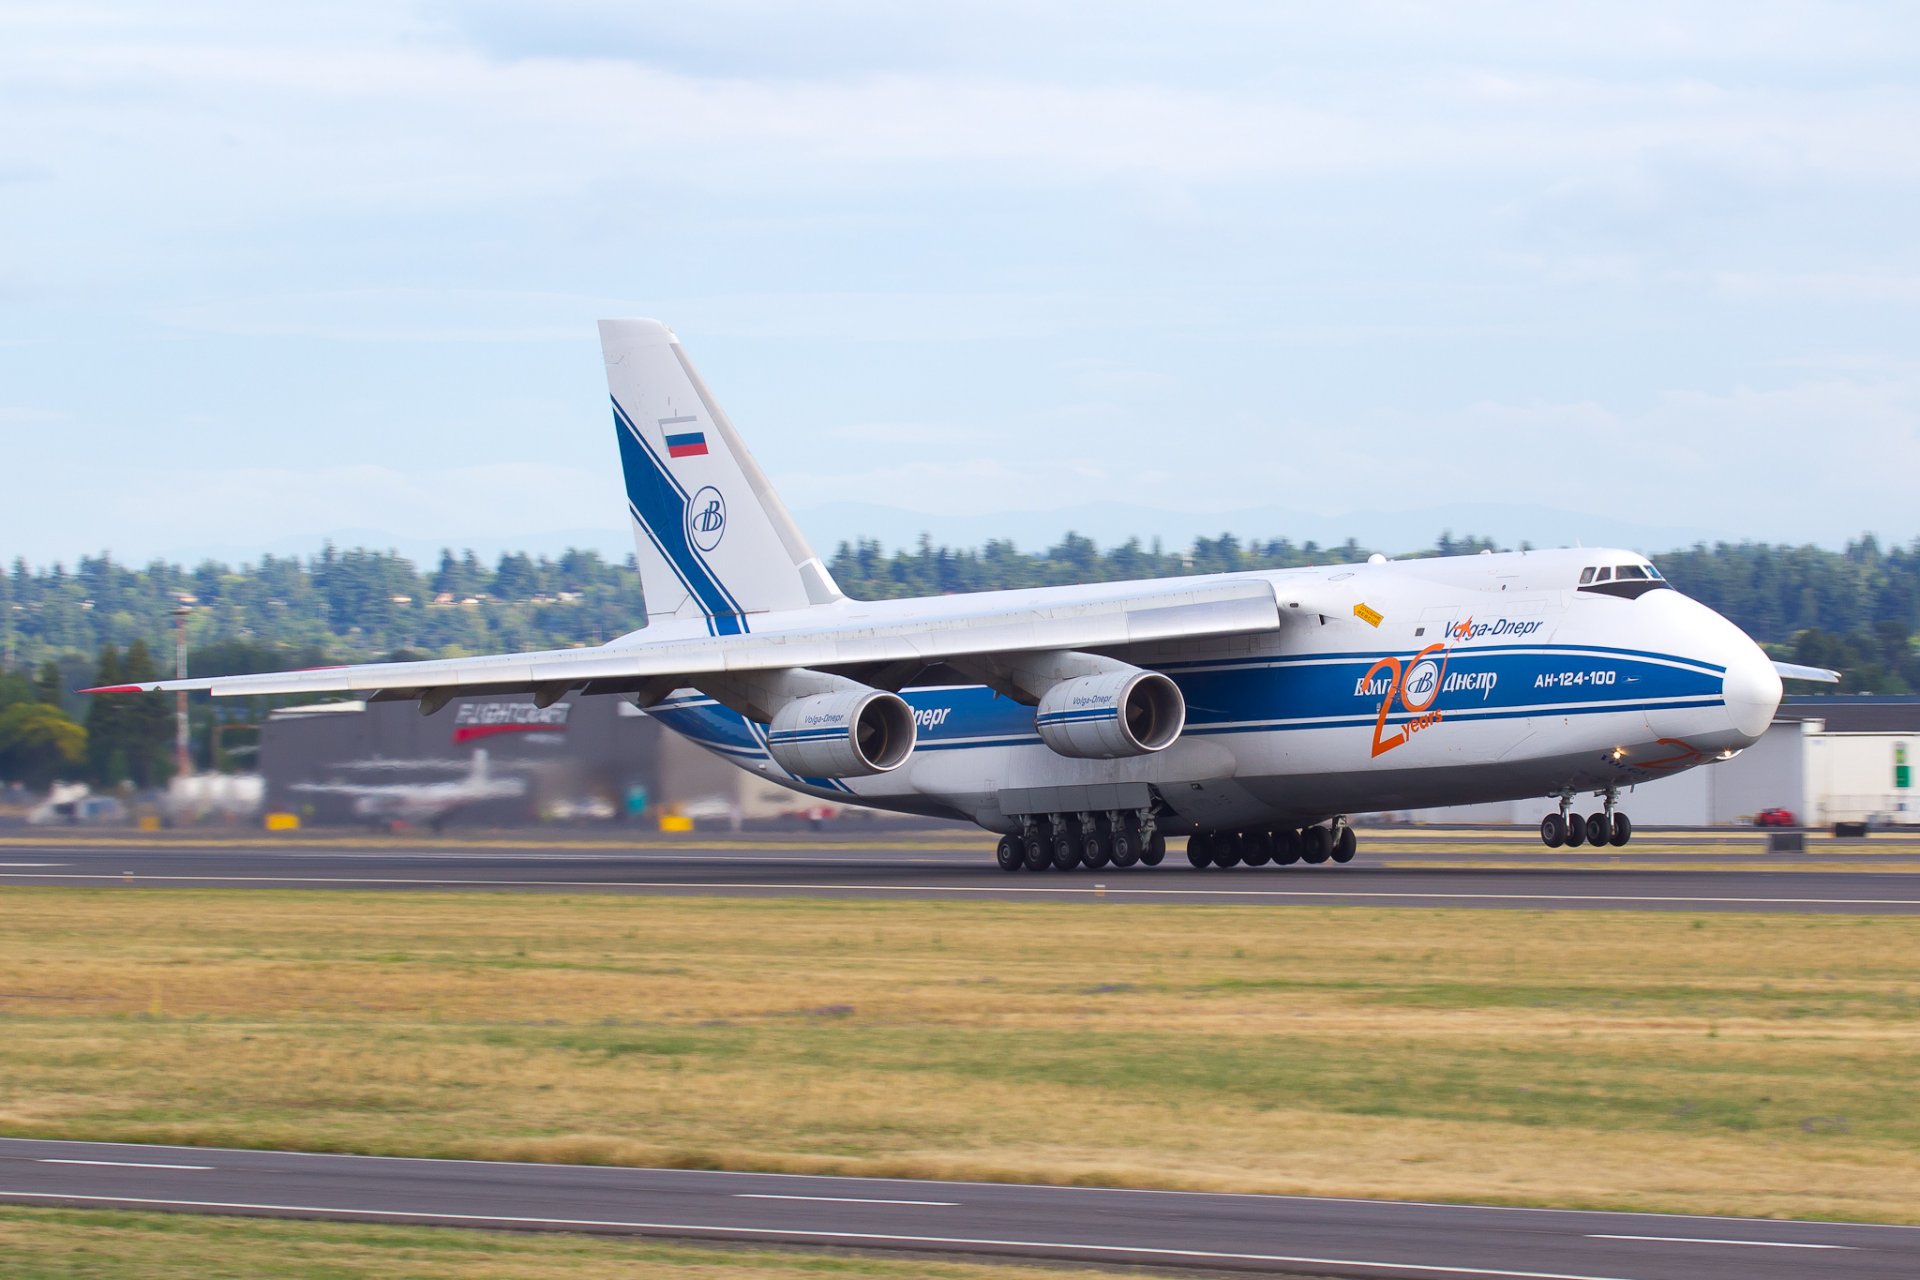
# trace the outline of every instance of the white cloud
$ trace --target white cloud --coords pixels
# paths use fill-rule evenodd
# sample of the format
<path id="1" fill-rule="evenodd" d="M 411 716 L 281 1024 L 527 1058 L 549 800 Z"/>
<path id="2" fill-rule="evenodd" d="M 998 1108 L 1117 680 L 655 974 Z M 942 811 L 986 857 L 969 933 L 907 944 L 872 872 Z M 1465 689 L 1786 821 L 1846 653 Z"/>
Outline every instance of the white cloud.
<path id="1" fill-rule="evenodd" d="M 1334 510 L 1431 491 L 1622 505 L 1649 519 L 1686 504 L 1749 533 L 1827 517 L 1911 524 L 1911 501 L 1889 477 L 1920 435 L 1910 368 L 1819 364 L 1822 354 L 1900 345 L 1920 293 L 1910 228 L 1920 213 L 1920 42 L 1910 7 L 1792 2 L 1420 5 L 1390 0 L 1331 6 L 1115 3 L 1094 23 L 1078 5 L 992 0 L 947 10 L 850 0 L 636 7 L 614 0 L 261 6 L 188 0 L 164 8 L 82 1 L 0 8 L 0 115 L 33 124 L 0 136 L 0 284 L 7 310 L 0 374 L 12 403 L 74 405 L 73 432 L 103 457 L 147 456 L 156 446 L 259 465 L 200 477 L 122 470 L 89 476 L 100 511 L 40 494 L 15 520 L 70 547 L 110 522 L 141 529 L 201 520 L 227 544 L 281 528 L 577 524 L 551 489 L 610 484 L 611 458 L 567 482 L 545 468 L 559 424 L 597 411 L 591 319 L 649 313 L 673 322 L 740 419 L 790 423 L 760 454 L 797 502 L 883 501 L 951 511 L 1041 509 L 1075 491 L 1169 507 L 1261 503 Z M 59 475 L 73 445 L 19 409 L 0 412 L 18 466 Z M 1763 504 L 1783 457 L 1814 459 L 1791 477 L 1804 502 Z M 1651 451 L 1662 462 L 1593 476 L 1588 454 Z M 505 459 L 502 471 L 403 466 L 425 455 Z M 1168 426 L 1207 433 L 1208 452 L 1168 450 Z M 1666 340 L 1687 360 L 1643 358 Z M 315 435 L 336 451 L 308 469 Z"/>

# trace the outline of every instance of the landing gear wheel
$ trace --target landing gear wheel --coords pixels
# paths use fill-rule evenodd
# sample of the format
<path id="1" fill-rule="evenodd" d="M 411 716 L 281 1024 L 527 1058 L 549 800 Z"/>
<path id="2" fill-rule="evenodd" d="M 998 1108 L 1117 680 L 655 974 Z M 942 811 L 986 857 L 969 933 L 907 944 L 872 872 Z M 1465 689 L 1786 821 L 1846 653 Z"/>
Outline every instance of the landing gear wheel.
<path id="1" fill-rule="evenodd" d="M 1544 817 L 1540 825 L 1540 832 L 1543 843 L 1550 848 L 1558 848 L 1567 841 L 1567 827 L 1562 815 L 1554 812 Z"/>
<path id="2" fill-rule="evenodd" d="M 1271 832 L 1263 829 L 1255 829 L 1243 833 L 1240 842 L 1244 864 L 1250 867 L 1264 866 L 1271 861 L 1273 854 L 1273 837 Z"/>
<path id="3" fill-rule="evenodd" d="M 1081 854 L 1080 840 L 1076 838 L 1073 822 L 1066 822 L 1056 826 L 1052 854 L 1052 863 L 1055 869 L 1065 872 L 1074 870 L 1080 864 Z"/>
<path id="4" fill-rule="evenodd" d="M 1164 860 L 1166 852 L 1166 839 L 1163 833 L 1156 831 L 1141 853 L 1141 862 L 1148 867 L 1157 867 Z"/>
<path id="5" fill-rule="evenodd" d="M 1343 826 L 1338 837 L 1333 843 L 1331 854 L 1332 859 L 1335 863 L 1344 864 L 1351 862 L 1357 851 L 1357 838 L 1350 826 Z"/>
<path id="6" fill-rule="evenodd" d="M 1611 846 L 1619 847 L 1628 844 L 1632 836 L 1632 823 L 1626 814 L 1616 812 L 1613 816 L 1610 837 Z"/>
<path id="7" fill-rule="evenodd" d="M 1010 872 L 1020 870 L 1024 864 L 1024 850 L 1018 836 L 1006 835 L 1001 837 L 997 847 L 996 854 L 998 865 L 1004 871 Z"/>
<path id="8" fill-rule="evenodd" d="M 1035 872 L 1044 871 L 1050 868 L 1052 856 L 1052 838 L 1050 828 L 1047 824 L 1037 824 L 1028 830 L 1024 838 L 1024 862 L 1027 869 Z"/>
<path id="9" fill-rule="evenodd" d="M 1323 864 L 1330 859 L 1332 848 L 1331 836 L 1326 826 L 1313 826 L 1302 830 L 1301 855 L 1303 861 L 1309 864 Z"/>
<path id="10" fill-rule="evenodd" d="M 1084 836 L 1081 843 L 1082 861 L 1088 869 L 1098 869 L 1106 866 L 1112 857 L 1112 838 L 1104 822 L 1097 821 L 1083 825 Z"/>
<path id="11" fill-rule="evenodd" d="M 1212 852 L 1212 860 L 1215 867 L 1229 868 L 1239 865 L 1243 858 L 1244 841 L 1238 832 L 1223 832 L 1215 834 Z"/>
<path id="12" fill-rule="evenodd" d="M 1115 867 L 1123 869 L 1131 867 L 1140 860 L 1142 843 L 1137 819 L 1127 814 L 1112 829 L 1112 860 Z"/>
<path id="13" fill-rule="evenodd" d="M 1565 841 L 1567 847 L 1574 848 L 1580 847 L 1585 842 L 1585 823 L 1578 814 L 1568 815 L 1565 821 L 1566 830 Z"/>
<path id="14" fill-rule="evenodd" d="M 1291 828 L 1279 828 L 1274 831 L 1274 865 L 1290 865 L 1299 861 L 1301 841 L 1299 830 Z"/>
<path id="15" fill-rule="evenodd" d="M 1595 847 L 1603 847 L 1611 842 L 1611 824 L 1607 814 L 1595 812 L 1586 819 L 1586 835 L 1587 843 Z"/>
<path id="16" fill-rule="evenodd" d="M 1200 869 L 1208 868 L 1212 862 L 1212 849 L 1213 837 L 1207 832 L 1196 832 L 1189 837 L 1186 850 L 1188 860 L 1193 867 Z"/>

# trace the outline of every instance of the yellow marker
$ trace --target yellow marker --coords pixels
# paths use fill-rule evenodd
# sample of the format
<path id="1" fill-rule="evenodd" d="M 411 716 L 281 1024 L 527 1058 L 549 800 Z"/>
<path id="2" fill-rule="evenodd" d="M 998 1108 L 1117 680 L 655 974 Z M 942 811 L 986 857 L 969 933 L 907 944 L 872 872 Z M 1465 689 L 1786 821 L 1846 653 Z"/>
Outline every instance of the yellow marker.
<path id="1" fill-rule="evenodd" d="M 1365 603 L 1356 603 L 1353 608 L 1354 615 L 1370 625 L 1377 628 L 1383 620 L 1383 615 Z"/>

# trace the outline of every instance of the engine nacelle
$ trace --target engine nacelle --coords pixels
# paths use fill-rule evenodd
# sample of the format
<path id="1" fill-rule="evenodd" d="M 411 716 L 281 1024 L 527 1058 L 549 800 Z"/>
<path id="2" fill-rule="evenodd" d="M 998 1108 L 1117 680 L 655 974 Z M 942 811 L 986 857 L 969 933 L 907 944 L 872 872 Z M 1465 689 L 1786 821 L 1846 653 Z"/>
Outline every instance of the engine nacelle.
<path id="1" fill-rule="evenodd" d="M 782 767 L 801 777 L 845 778 L 889 772 L 904 763 L 914 748 L 917 734 L 913 709 L 898 695 L 877 689 L 848 689 L 792 699 L 780 705 L 773 715 L 767 735 L 769 752 Z"/>
<path id="2" fill-rule="evenodd" d="M 1063 756 L 1092 759 L 1116 759 L 1160 751 L 1173 744 L 1184 728 L 1185 704 L 1178 686 L 1164 674 L 1136 669 L 1103 672 L 1061 681 L 1047 689 L 1035 710 L 1038 734 L 1053 751 Z"/>

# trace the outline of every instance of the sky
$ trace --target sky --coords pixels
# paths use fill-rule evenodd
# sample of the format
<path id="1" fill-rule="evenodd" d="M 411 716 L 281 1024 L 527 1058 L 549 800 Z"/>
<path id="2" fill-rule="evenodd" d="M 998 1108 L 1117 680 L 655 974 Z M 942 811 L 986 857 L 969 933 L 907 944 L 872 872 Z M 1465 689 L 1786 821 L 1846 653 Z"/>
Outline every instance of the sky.
<path id="1" fill-rule="evenodd" d="M 1855 3 L 1184 3 L 623 2 L 3 3 L 0 15 L 0 556 L 30 561 L 311 551 L 326 537 L 406 548 L 629 545 L 593 321 L 610 314 L 667 320 L 816 543 L 869 531 L 895 542 L 929 530 L 1186 534 L 1218 520 L 1242 535 L 1428 539 L 1438 522 L 1511 540 L 1728 538 L 1839 544 L 1864 532 L 1905 543 L 1920 526 L 1920 9 Z"/>

